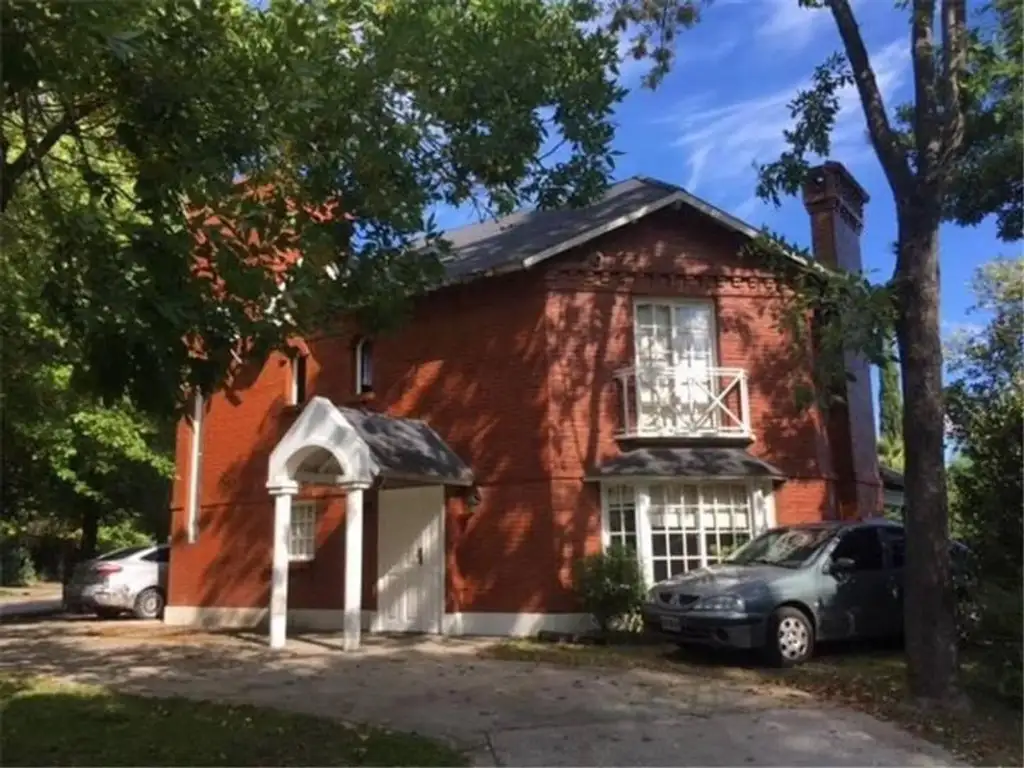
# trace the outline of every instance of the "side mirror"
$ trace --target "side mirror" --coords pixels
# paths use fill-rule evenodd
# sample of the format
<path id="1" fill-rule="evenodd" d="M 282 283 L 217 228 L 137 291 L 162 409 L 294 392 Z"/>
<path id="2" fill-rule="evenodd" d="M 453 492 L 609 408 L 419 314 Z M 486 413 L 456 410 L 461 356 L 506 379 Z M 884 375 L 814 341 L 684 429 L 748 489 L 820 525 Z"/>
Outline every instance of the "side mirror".
<path id="1" fill-rule="evenodd" d="M 856 563 L 852 558 L 844 557 L 834 558 L 830 563 L 828 570 L 830 573 L 837 574 L 848 573 L 854 571 L 856 567 Z"/>

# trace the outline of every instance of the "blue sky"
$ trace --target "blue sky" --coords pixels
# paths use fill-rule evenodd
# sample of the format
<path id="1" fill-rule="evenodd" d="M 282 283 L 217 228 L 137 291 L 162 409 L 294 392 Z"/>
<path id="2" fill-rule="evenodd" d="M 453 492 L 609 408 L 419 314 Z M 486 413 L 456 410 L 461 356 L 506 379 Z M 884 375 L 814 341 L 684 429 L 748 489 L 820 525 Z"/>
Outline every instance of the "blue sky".
<path id="1" fill-rule="evenodd" d="M 648 63 L 627 60 L 621 69 L 621 81 L 633 90 L 617 111 L 616 149 L 620 151 L 616 179 L 642 174 L 673 182 L 756 226 L 766 225 L 796 242 L 809 243 L 809 221 L 799 199 L 787 200 L 779 210 L 756 199 L 754 163 L 774 160 L 783 148 L 783 130 L 792 124 L 786 106 L 817 65 L 842 47 L 829 11 L 801 9 L 796 0 L 714 0 L 697 26 L 678 37 L 676 66 L 656 92 L 639 89 L 639 80 Z M 891 247 L 896 235 L 894 204 L 880 166 L 868 142 L 863 115 L 854 89 L 844 92 L 831 158 L 843 162 L 870 194 L 862 243 L 865 268 L 874 281 L 887 279 L 895 265 Z M 944 336 L 978 322 L 966 313 L 973 301 L 967 286 L 976 266 L 1012 249 L 997 240 L 992 220 L 974 228 L 944 227 L 941 236 Z M 895 9 L 891 0 L 855 0 L 854 7 L 889 109 L 910 99 L 912 88 L 907 14 Z M 472 219 L 450 212 L 439 217 L 442 226 L 452 226 Z"/>

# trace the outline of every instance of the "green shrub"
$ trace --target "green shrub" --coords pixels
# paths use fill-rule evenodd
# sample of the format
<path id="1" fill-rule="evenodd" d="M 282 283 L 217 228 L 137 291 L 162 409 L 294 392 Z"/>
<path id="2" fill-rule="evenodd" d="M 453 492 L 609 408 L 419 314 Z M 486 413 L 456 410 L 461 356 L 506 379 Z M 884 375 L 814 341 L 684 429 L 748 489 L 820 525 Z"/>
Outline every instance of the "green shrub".
<path id="1" fill-rule="evenodd" d="M 978 661 L 984 672 L 981 678 L 1000 696 L 1020 704 L 1024 695 L 1022 688 L 1022 675 L 1024 671 L 1024 648 L 1022 644 L 1022 627 L 1024 623 L 1023 601 L 1020 584 L 1006 585 L 983 581 L 979 587 L 977 601 L 978 623 L 971 642 L 980 650 Z"/>
<path id="2" fill-rule="evenodd" d="M 5 542 L 0 544 L 0 585 L 7 586 L 23 586 L 33 583 L 36 579 L 36 573 L 30 550 L 20 542 Z"/>
<path id="3" fill-rule="evenodd" d="M 639 612 L 643 602 L 645 589 L 642 575 L 635 554 L 621 547 L 615 546 L 605 552 L 587 556 L 576 562 L 574 572 L 574 588 L 585 611 L 593 617 L 602 634 L 606 634 L 615 622 L 628 620 Z"/>
<path id="4" fill-rule="evenodd" d="M 124 520 L 117 523 L 99 526 L 97 534 L 97 552 L 103 553 L 126 547 L 141 546 L 153 543 L 153 538 L 140 530 L 134 520 Z"/>

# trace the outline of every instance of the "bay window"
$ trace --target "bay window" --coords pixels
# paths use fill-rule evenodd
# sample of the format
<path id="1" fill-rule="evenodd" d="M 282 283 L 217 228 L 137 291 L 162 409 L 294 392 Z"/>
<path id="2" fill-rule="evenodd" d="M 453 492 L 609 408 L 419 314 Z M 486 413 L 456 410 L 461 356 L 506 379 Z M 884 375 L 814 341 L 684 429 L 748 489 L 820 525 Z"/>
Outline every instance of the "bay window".
<path id="1" fill-rule="evenodd" d="M 772 525 L 771 484 L 758 481 L 686 482 L 673 482 L 603 483 L 603 531 L 605 547 L 620 544 L 636 552 L 647 581 L 652 583 L 722 561 L 734 550 Z"/>

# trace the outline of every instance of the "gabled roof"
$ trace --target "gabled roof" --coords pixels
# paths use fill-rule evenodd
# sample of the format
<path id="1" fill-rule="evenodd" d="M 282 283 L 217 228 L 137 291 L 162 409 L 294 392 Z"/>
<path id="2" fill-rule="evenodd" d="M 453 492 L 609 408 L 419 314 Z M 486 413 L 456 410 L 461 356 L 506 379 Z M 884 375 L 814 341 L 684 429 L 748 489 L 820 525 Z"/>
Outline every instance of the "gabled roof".
<path id="1" fill-rule="evenodd" d="M 337 407 L 368 446 L 377 474 L 386 480 L 433 480 L 440 484 L 468 486 L 475 482 L 472 471 L 430 426 L 422 420 L 393 417 L 366 410 L 347 407 Z"/>
<path id="2" fill-rule="evenodd" d="M 309 401 L 272 451 L 269 458 L 267 487 L 272 490 L 292 488 L 302 482 L 338 486 L 369 485 L 377 481 L 413 484 L 471 486 L 474 480 L 472 471 L 425 421 L 393 417 L 358 409 L 337 406 L 326 398 L 317 395 Z"/>
<path id="3" fill-rule="evenodd" d="M 755 238 L 760 234 L 757 229 L 673 184 L 641 176 L 636 176 L 611 185 L 600 199 L 586 207 L 545 211 L 532 210 L 520 211 L 499 219 L 470 225 L 446 232 L 444 236 L 452 245 L 452 254 L 444 260 L 448 280 L 455 281 L 525 269 L 670 205 L 685 205 L 716 221 L 722 226 L 746 237 Z"/>

